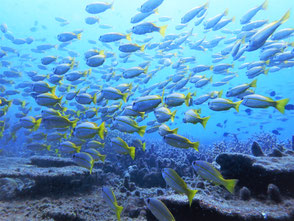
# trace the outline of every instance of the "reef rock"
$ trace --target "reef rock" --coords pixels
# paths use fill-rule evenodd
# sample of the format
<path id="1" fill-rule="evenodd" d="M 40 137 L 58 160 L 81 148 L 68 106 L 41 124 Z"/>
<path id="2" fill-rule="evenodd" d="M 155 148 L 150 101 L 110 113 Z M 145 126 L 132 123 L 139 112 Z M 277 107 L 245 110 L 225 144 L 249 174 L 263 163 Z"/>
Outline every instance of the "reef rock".
<path id="1" fill-rule="evenodd" d="M 257 220 L 287 221 L 294 220 L 294 200 L 288 200 L 284 201 L 280 204 L 273 204 L 267 201 L 259 201 L 252 199 L 250 201 L 246 201 L 239 199 L 234 196 L 230 200 L 226 200 L 216 192 L 199 192 L 196 194 L 190 208 L 186 195 L 171 194 L 164 196 L 158 197 L 169 209 L 174 216 L 176 220 L 194 221 L 197 220 L 205 221 L 218 220 L 234 221 Z M 156 220 L 149 210 L 147 210 L 147 220 L 150 221 Z M 223 195 L 226 192 L 222 192 Z"/>
<path id="2" fill-rule="evenodd" d="M 294 157 L 291 155 L 280 157 L 256 157 L 244 154 L 236 153 L 223 153 L 217 156 L 216 161 L 221 167 L 221 172 L 225 178 L 234 178 L 239 180 L 238 185 L 247 187 L 255 194 L 259 194 L 263 193 L 266 194 L 268 186 L 270 183 L 274 184 L 280 188 L 281 194 L 285 194 L 287 195 L 294 196 Z"/>
<path id="3" fill-rule="evenodd" d="M 19 197 L 33 195 L 40 195 L 45 196 L 46 194 L 63 193 L 76 189 L 80 191 L 88 191 L 92 185 L 102 185 L 104 179 L 102 170 L 93 168 L 91 176 L 88 170 L 77 166 L 69 166 L 60 167 L 60 165 L 67 165 L 68 160 L 62 160 L 58 161 L 46 157 L 34 158 L 33 162 L 38 162 L 37 165 L 42 165 L 42 168 L 35 165 L 31 165 L 31 161 L 27 159 L 7 157 L 8 158 L 2 158 L 0 164 L 0 199 L 11 199 L 15 197 Z M 52 165 L 52 167 L 44 167 L 44 165 Z M 58 167 L 53 167 L 53 165 L 58 165 Z"/>

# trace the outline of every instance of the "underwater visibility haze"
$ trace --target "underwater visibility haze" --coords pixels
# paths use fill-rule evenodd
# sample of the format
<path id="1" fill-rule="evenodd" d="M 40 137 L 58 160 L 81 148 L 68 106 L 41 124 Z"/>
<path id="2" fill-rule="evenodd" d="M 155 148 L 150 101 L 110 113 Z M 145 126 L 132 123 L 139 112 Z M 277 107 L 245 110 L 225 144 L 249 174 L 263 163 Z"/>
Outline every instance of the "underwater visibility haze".
<path id="1" fill-rule="evenodd" d="M 1 4 L 0 39 L 0 220 L 157 220 L 161 221 L 180 220 L 294 220 L 294 77 L 294 31 L 293 0 L 242 1 L 226 0 L 195 1 L 191 0 L 116 0 L 112 1 L 82 0 L 2 0 Z"/>

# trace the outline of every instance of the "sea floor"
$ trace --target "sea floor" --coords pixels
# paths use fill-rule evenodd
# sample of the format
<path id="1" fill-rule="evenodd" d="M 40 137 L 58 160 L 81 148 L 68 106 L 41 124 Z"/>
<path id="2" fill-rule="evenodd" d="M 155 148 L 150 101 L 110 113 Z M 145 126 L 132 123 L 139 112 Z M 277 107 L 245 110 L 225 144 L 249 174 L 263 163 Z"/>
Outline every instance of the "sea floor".
<path id="1" fill-rule="evenodd" d="M 23 221 L 40 220 L 68 221 L 75 220 L 96 220 L 107 221 L 116 220 L 115 214 L 105 202 L 102 197 L 101 190 L 104 185 L 111 187 L 116 196 L 118 204 L 124 207 L 121 220 L 156 220 L 146 206 L 144 200 L 151 197 L 156 197 L 163 201 L 177 220 L 193 221 L 197 219 L 202 221 L 217 220 L 285 220 L 294 221 L 294 200 L 293 196 L 282 195 L 282 200 L 276 203 L 265 194 L 253 195 L 245 201 L 240 195 L 240 186 L 234 194 L 230 194 L 225 188 L 213 185 L 198 177 L 182 177 L 190 188 L 199 190 L 195 197 L 190 208 L 186 196 L 177 194 L 169 187 L 156 186 L 148 188 L 139 187 L 136 183 L 127 181 L 122 173 L 121 175 L 110 172 L 106 172 L 97 166 L 90 175 L 88 170 L 74 165 L 69 158 L 48 157 L 37 156 L 29 158 L 13 157 L 2 157 L 0 163 L 0 221 L 17 220 Z M 249 160 L 255 160 L 255 164 L 260 168 L 260 162 L 266 162 L 265 165 L 274 160 L 280 162 L 287 158 L 287 165 L 293 165 L 294 159 L 291 152 L 285 158 L 261 157 L 260 158 L 243 154 L 242 156 Z M 230 159 L 241 158 L 239 154 L 228 154 L 218 158 L 231 157 Z M 270 167 L 267 172 L 271 171 L 276 173 L 276 169 Z"/>

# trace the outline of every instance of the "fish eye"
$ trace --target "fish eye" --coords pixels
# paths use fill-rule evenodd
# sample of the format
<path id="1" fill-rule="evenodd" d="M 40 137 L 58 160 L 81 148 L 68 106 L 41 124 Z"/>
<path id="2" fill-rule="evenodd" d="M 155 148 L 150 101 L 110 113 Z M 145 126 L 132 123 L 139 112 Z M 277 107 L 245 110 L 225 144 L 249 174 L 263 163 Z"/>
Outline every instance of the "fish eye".
<path id="1" fill-rule="evenodd" d="M 149 204 L 150 203 L 150 199 L 147 199 L 147 203 Z"/>

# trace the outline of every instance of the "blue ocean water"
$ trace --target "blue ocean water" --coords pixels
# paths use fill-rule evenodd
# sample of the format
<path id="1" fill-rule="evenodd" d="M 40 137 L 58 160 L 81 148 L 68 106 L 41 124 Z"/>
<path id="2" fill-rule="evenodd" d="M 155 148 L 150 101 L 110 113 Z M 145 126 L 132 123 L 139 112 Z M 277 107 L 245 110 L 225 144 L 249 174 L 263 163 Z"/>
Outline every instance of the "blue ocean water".
<path id="1" fill-rule="evenodd" d="M 113 8 L 97 15 L 100 20 L 99 24 L 89 25 L 85 23 L 85 18 L 92 15 L 86 12 L 85 7 L 94 1 L 83 1 L 75 0 L 71 1 L 61 0 L 56 1 L 48 0 L 39 1 L 29 0 L 13 0 L 1 2 L 1 23 L 7 24 L 8 29 L 15 38 L 23 38 L 32 37 L 35 41 L 31 44 L 15 45 L 1 34 L 1 46 L 13 47 L 20 56 L 9 55 L 0 59 L 11 62 L 9 67 L 2 67 L 2 71 L 14 68 L 23 73 L 36 70 L 38 74 L 50 74 L 56 63 L 48 65 L 46 70 L 41 70 L 37 67 L 40 63 L 40 59 L 46 55 L 55 55 L 60 59 L 69 55 L 68 50 L 78 53 L 74 60 L 80 63 L 74 70 L 85 70 L 89 68 L 86 64 L 83 54 L 90 49 L 104 50 L 114 53 L 116 59 L 106 59 L 104 66 L 110 68 L 114 60 L 118 62 L 117 66 L 113 67 L 116 74 L 120 74 L 120 68 L 131 68 L 146 60 L 139 54 L 130 55 L 130 62 L 123 63 L 118 57 L 121 52 L 118 49 L 119 43 L 109 43 L 110 47 L 107 47 L 98 40 L 100 35 L 112 32 L 128 33 L 134 25 L 130 23 L 131 17 L 137 13 L 144 0 L 114 0 Z M 177 108 L 175 123 L 167 122 L 173 128 L 179 128 L 178 134 L 190 136 L 204 144 L 223 139 L 225 133 L 237 134 L 239 139 L 246 139 L 255 133 L 264 132 L 272 133 L 273 130 L 278 130 L 280 139 L 288 139 L 292 135 L 294 122 L 293 111 L 286 111 L 282 114 L 272 107 L 268 108 L 252 109 L 250 116 L 244 111 L 248 108 L 241 104 L 239 113 L 232 109 L 225 111 L 216 112 L 209 109 L 207 103 L 191 108 L 201 108 L 202 116 L 211 116 L 205 129 L 199 124 L 195 125 L 183 123 L 184 112 L 190 108 L 183 105 Z M 199 64 L 208 65 L 213 65 L 211 55 L 218 53 L 226 46 L 222 40 L 218 46 L 204 51 L 190 50 L 189 44 L 201 39 L 211 40 L 218 36 L 224 36 L 225 40 L 235 36 L 233 34 L 222 33 L 223 29 L 234 31 L 242 27 L 239 22 L 240 18 L 250 9 L 255 6 L 260 5 L 262 1 L 210 0 L 206 18 L 210 18 L 222 12 L 227 8 L 229 13 L 226 18 L 235 17 L 235 21 L 229 24 L 221 30 L 204 32 L 203 23 L 194 28 L 195 19 L 189 22 L 187 26 L 181 30 L 176 30 L 175 27 L 180 24 L 181 17 L 192 8 L 206 1 L 197 2 L 190 0 L 175 1 L 171 0 L 165 0 L 158 9 L 158 14 L 154 14 L 143 21 L 154 22 L 157 26 L 168 25 L 165 35 L 174 34 L 178 35 L 189 32 L 193 28 L 193 36 L 178 49 L 169 52 L 176 54 L 171 58 L 172 64 L 184 57 L 195 57 L 196 63 L 186 64 L 190 69 Z M 294 103 L 292 68 L 285 68 L 275 72 L 258 76 L 256 93 L 269 97 L 271 92 L 275 90 L 274 100 L 285 98 L 290 98 L 290 104 Z M 188 82 L 185 93 L 189 92 L 196 92 L 196 97 L 214 90 L 223 90 L 224 94 L 229 88 L 252 81 L 246 77 L 245 70 L 237 68 L 244 63 L 258 61 L 259 50 L 251 52 L 245 52 L 245 61 L 233 61 L 230 55 L 220 63 L 234 63 L 234 68 L 229 70 L 239 75 L 227 84 L 220 87 L 213 87 L 211 83 L 202 88 L 196 88 Z M 266 19 L 270 22 L 278 20 L 293 4 L 291 0 L 277 1 L 269 0 L 267 10 L 260 10 L 252 20 Z M 39 54 L 30 50 L 41 44 L 60 45 L 57 35 L 63 32 L 71 32 L 78 29 L 83 29 L 81 40 L 76 40 L 69 45 L 66 50 L 52 49 Z M 146 88 L 167 79 L 171 75 L 175 74 L 176 70 L 169 66 L 159 71 L 147 84 L 139 86 Z M 140 44 L 148 37 L 152 37 L 151 43 L 161 42 L 163 38 L 158 32 L 142 35 L 132 34 L 132 42 Z M 8 99 L 18 98 L 27 102 L 32 109 L 29 113 L 30 116 L 38 116 L 40 112 L 33 109 L 38 106 L 32 97 L 24 97 L 20 94 L 9 96 Z M 147 50 L 143 52 L 151 58 L 149 71 L 161 66 L 158 58 L 152 56 L 161 53 L 158 49 Z M 4 117 L 10 118 L 10 128 L 5 129 L 6 134 L 10 130 L 12 125 L 20 120 L 13 117 L 19 110 L 13 105 Z M 120 77 L 118 81 L 102 82 L 90 82 L 92 84 L 104 87 L 113 84 L 134 82 L 134 79 L 124 79 Z M 16 84 L 23 81 L 31 81 L 27 75 L 23 74 L 21 78 L 15 79 L 15 84 L 5 85 L 6 89 L 13 89 Z M 277 30 L 293 27 L 294 17 L 291 15 L 288 21 L 280 26 Z M 210 70 L 203 73 L 208 77 L 213 76 L 213 82 L 219 81 L 224 75 L 215 75 Z M 139 124 L 144 125 L 155 119 L 154 114 L 150 112 L 147 118 Z M 67 20 L 68 24 L 61 27 L 54 17 L 61 17 Z M 144 138 L 161 139 L 157 132 L 146 134 Z M 158 19 L 163 16 L 167 16 L 171 19 L 166 22 L 159 22 Z M 130 99 L 128 103 L 140 96 L 138 90 Z M 25 140 L 21 133 L 17 133 L 17 142 Z M 161 95 L 160 91 L 155 89 L 149 94 L 156 94 Z M 294 38 L 289 36 L 284 42 L 292 42 Z M 30 59 L 19 59 L 25 53 Z M 109 25 L 110 29 L 104 29 L 99 25 Z M 99 73 L 94 73 L 96 80 L 100 79 Z M 95 40 L 96 44 L 90 44 L 88 40 Z M 29 63 L 32 67 L 26 67 L 25 63 Z M 165 95 L 171 92 L 165 89 Z M 58 96 L 64 94 L 57 91 Z M 188 70 L 186 76 L 190 75 Z M 289 45 L 289 50 L 293 49 Z"/>

